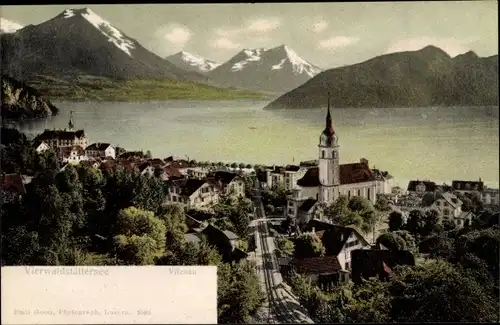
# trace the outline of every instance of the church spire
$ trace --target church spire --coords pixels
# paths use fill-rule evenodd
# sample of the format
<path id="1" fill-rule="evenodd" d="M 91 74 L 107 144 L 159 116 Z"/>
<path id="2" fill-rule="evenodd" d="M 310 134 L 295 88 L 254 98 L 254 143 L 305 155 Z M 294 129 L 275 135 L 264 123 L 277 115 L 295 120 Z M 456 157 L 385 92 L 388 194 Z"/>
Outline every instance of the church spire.
<path id="1" fill-rule="evenodd" d="M 329 131 L 330 135 L 334 133 L 332 117 L 331 118 L 330 105 L 330 92 L 328 92 L 328 98 L 327 96 L 328 104 L 326 120 L 326 126 L 325 131 Z"/>
<path id="2" fill-rule="evenodd" d="M 68 125 L 69 127 L 69 129 L 71 132 L 74 126 L 73 115 L 73 111 L 70 111 L 70 116 Z"/>

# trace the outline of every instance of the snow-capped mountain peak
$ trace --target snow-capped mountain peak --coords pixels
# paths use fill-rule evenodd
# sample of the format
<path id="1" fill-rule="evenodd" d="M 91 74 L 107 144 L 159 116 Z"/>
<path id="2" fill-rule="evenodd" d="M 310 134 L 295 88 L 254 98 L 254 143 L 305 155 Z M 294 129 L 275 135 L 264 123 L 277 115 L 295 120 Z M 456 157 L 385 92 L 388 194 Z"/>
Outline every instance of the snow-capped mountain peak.
<path id="1" fill-rule="evenodd" d="M 2 17 L 0 17 L 0 33 L 13 33 L 20 29 L 24 28 L 24 26 L 20 24 L 6 19 Z"/>
<path id="2" fill-rule="evenodd" d="M 176 56 L 183 62 L 188 65 L 196 68 L 203 72 L 207 72 L 212 70 L 221 65 L 220 63 L 213 61 L 195 54 L 190 53 L 183 51 L 179 52 L 179 53 L 166 59 L 172 59 Z"/>
<path id="3" fill-rule="evenodd" d="M 286 58 L 282 60 L 276 65 L 271 68 L 274 69 L 280 69 L 283 64 L 287 61 L 291 64 L 295 73 L 300 74 L 305 73 L 312 77 L 313 77 L 322 71 L 321 69 L 315 66 L 303 59 L 294 51 L 286 45 L 283 45 L 278 48 L 283 50 L 286 54 Z"/>
<path id="4" fill-rule="evenodd" d="M 105 36 L 109 39 L 107 40 L 112 43 L 117 47 L 128 55 L 132 57 L 131 50 L 135 49 L 135 42 L 127 37 L 110 23 L 102 18 L 98 15 L 88 8 L 82 9 L 67 9 L 62 13 L 63 19 L 68 19 L 77 16 L 79 16 L 83 18 L 101 32 Z"/>
<path id="5" fill-rule="evenodd" d="M 267 50 L 263 48 L 259 48 L 257 49 L 243 49 L 237 56 L 238 58 L 242 57 L 242 59 L 232 65 L 231 70 L 231 71 L 235 72 L 236 71 L 241 71 L 245 66 L 246 65 L 251 62 L 260 61 L 261 59 L 262 54 Z"/>
<path id="6" fill-rule="evenodd" d="M 271 60 L 272 62 L 271 70 L 281 70 L 287 63 L 292 66 L 294 74 L 306 74 L 310 77 L 313 77 L 322 71 L 322 70 L 303 59 L 294 51 L 286 45 L 282 45 L 277 47 L 269 49 L 262 48 L 254 49 L 245 49 L 235 56 L 236 62 L 231 66 L 231 71 L 235 72 L 243 70 L 249 63 L 257 61 L 266 61 Z"/>

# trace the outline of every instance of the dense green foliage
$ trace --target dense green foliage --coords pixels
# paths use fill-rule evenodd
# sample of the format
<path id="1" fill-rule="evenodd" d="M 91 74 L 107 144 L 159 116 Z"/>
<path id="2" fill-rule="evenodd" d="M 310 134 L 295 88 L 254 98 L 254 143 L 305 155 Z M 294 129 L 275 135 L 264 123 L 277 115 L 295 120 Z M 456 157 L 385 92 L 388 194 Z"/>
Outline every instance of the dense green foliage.
<path id="1" fill-rule="evenodd" d="M 377 210 L 370 201 L 362 197 L 355 196 L 349 199 L 345 196 L 341 196 L 329 206 L 321 207 L 322 213 L 336 224 L 343 226 L 354 226 L 363 231 L 365 234 L 370 232 L 379 220 L 381 211 Z M 382 205 L 378 207 L 385 209 Z"/>
<path id="2" fill-rule="evenodd" d="M 163 182 L 159 179 L 117 169 L 107 172 L 82 166 L 69 166 L 60 172 L 57 162 L 48 159 L 44 166 L 37 165 L 39 159 L 30 148 L 31 144 L 21 133 L 2 129 L 2 162 L 9 162 L 9 170 L 33 175 L 31 183 L 26 185 L 26 194 L 18 198 L 0 189 L 3 204 L 0 210 L 2 233 L 2 265 L 218 265 L 219 323 L 236 323 L 247 322 L 263 301 L 255 267 L 244 261 L 233 265 L 222 263 L 220 255 L 203 236 L 198 244 L 185 241 L 185 234 L 188 229 L 184 209 L 177 205 L 161 205 L 166 194 Z M 228 218 L 240 236 L 248 235 L 249 211 L 253 207 L 247 199 L 227 199 L 216 205 L 216 218 Z"/>

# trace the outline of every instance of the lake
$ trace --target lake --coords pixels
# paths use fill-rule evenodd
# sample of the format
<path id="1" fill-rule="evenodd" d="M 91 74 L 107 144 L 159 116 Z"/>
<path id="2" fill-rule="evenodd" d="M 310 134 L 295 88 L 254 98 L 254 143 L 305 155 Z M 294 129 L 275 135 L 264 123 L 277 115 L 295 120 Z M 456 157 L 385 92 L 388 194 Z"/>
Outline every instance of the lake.
<path id="1" fill-rule="evenodd" d="M 269 164 L 284 164 L 314 159 L 318 156 L 317 146 L 320 134 L 325 126 L 326 109 L 264 111 L 265 101 L 180 101 L 144 102 L 53 102 L 62 111 L 59 115 L 43 121 L 30 121 L 21 125 L 21 130 L 31 134 L 41 132 L 45 128 L 65 128 L 67 124 L 70 110 L 74 111 L 75 128 L 83 128 L 91 142 L 107 142 L 132 150 L 152 150 L 153 156 L 164 158 L 171 155 L 199 160 Z M 334 127 L 339 137 L 341 163 L 357 162 L 362 157 L 368 159 L 371 166 L 388 171 L 395 176 L 401 186 L 406 186 L 408 179 L 429 179 L 440 182 L 456 179 L 475 180 L 481 178 L 490 187 L 499 187 L 499 107 L 464 108 L 442 107 L 425 108 L 371 109 L 332 109 Z"/>

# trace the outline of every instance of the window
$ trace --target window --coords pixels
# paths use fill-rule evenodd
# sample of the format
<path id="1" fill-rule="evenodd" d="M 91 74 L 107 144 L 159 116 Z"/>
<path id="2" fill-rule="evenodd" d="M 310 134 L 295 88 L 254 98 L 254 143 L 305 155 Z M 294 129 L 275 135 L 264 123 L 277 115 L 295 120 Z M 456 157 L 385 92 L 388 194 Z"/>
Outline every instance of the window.
<path id="1" fill-rule="evenodd" d="M 371 189 L 369 188 L 367 188 L 367 196 L 370 201 L 371 199 Z"/>
<path id="2" fill-rule="evenodd" d="M 351 195 L 351 191 L 348 191 L 348 199 L 350 199 Z"/>
<path id="3" fill-rule="evenodd" d="M 334 150 L 332 150 L 332 158 L 335 159 L 337 158 L 336 153 L 336 151 Z"/>
<path id="4" fill-rule="evenodd" d="M 346 270 L 350 270 L 350 262 L 346 262 L 345 267 Z"/>
<path id="5" fill-rule="evenodd" d="M 445 216 L 448 216 L 450 213 L 448 209 L 444 209 L 443 212 Z"/>
<path id="6" fill-rule="evenodd" d="M 357 195 L 360 196 L 361 196 L 361 191 L 359 188 L 357 191 Z"/>
<path id="7" fill-rule="evenodd" d="M 325 158 L 325 152 L 326 151 L 322 150 L 321 158 Z"/>

